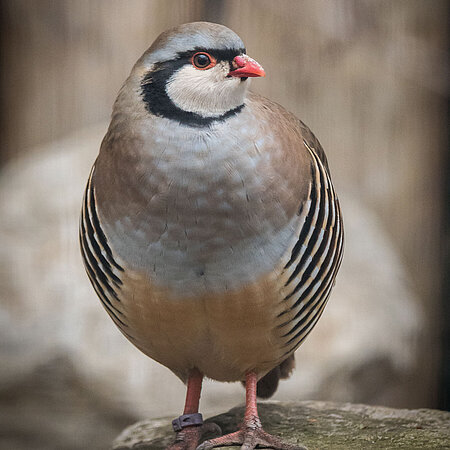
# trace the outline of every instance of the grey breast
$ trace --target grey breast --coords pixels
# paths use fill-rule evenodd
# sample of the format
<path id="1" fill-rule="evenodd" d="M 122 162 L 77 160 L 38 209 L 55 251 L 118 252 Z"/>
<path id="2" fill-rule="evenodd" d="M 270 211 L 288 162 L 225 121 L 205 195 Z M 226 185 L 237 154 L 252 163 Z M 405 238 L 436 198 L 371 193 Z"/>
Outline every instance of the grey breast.
<path id="1" fill-rule="evenodd" d="M 260 132 L 256 119 L 249 114 L 233 118 L 208 130 L 194 130 L 180 126 L 179 133 L 174 132 L 174 124 L 169 128 L 166 119 L 155 118 L 152 122 L 152 129 L 145 137 L 145 144 L 136 151 L 140 154 L 130 163 L 136 165 L 127 171 L 137 178 L 128 182 L 134 186 L 127 195 L 127 180 L 122 180 L 121 195 L 103 199 L 101 214 L 104 219 L 105 232 L 113 243 L 115 251 L 131 270 L 146 271 L 153 281 L 185 295 L 193 295 L 236 288 L 274 269 L 286 252 L 298 225 L 298 216 L 288 217 L 275 192 L 268 190 L 267 178 L 280 177 L 275 184 L 280 189 L 287 189 L 284 179 L 271 168 L 271 160 L 276 139 L 269 134 Z"/>

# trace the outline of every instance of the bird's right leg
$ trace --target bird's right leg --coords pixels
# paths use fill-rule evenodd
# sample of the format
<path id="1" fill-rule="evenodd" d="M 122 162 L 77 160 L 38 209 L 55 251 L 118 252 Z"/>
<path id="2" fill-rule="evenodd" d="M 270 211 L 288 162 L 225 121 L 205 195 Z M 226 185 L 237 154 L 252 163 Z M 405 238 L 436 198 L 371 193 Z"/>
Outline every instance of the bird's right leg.
<path id="1" fill-rule="evenodd" d="M 218 447 L 233 446 L 241 446 L 241 450 L 253 450 L 257 448 L 265 448 L 277 450 L 307 450 L 305 446 L 300 446 L 282 442 L 279 438 L 271 435 L 263 430 L 257 409 L 256 395 L 257 389 L 257 376 L 255 372 L 249 372 L 246 377 L 246 408 L 243 422 L 239 430 L 235 432 L 213 439 L 206 441 L 197 447 L 197 450 L 211 450 Z"/>
<path id="2" fill-rule="evenodd" d="M 221 430 L 216 424 L 212 423 L 203 424 L 202 414 L 198 413 L 200 396 L 202 387 L 203 375 L 201 372 L 194 368 L 190 373 L 188 380 L 185 406 L 183 415 L 172 421 L 174 430 L 176 434 L 175 442 L 168 447 L 167 450 L 194 450 L 196 449 L 203 434 L 208 432 L 213 432 L 217 434 L 221 434 Z"/>

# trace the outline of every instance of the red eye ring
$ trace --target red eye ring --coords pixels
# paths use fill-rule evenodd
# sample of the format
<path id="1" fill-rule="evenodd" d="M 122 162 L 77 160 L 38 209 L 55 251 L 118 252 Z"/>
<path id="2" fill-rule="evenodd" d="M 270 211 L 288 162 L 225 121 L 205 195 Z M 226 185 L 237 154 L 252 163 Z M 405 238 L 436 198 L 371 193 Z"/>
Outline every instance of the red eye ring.
<path id="1" fill-rule="evenodd" d="M 217 62 L 215 58 L 209 54 L 205 52 L 197 52 L 192 56 L 191 61 L 192 64 L 196 69 L 201 70 L 206 70 L 211 68 L 215 66 Z"/>

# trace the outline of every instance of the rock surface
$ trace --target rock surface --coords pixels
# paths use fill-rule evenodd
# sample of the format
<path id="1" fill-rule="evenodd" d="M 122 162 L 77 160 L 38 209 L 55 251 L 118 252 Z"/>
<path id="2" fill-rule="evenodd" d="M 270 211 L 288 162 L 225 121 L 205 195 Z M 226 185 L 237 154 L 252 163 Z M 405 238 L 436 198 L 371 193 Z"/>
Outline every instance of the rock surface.
<path id="1" fill-rule="evenodd" d="M 341 450 L 373 448 L 379 450 L 386 449 L 425 450 L 450 448 L 450 413 L 442 411 L 426 409 L 409 410 L 344 403 L 309 401 L 292 403 L 273 402 L 260 404 L 259 409 L 263 425 L 266 431 L 279 436 L 287 442 L 304 445 L 310 450 Z M 171 420 L 167 418 L 139 422 L 123 431 L 113 444 L 113 450 L 162 450 L 173 441 L 173 433 L 170 424 Z M 243 415 L 244 407 L 236 407 L 225 413 L 207 420 L 218 424 L 224 433 L 235 431 Z"/>

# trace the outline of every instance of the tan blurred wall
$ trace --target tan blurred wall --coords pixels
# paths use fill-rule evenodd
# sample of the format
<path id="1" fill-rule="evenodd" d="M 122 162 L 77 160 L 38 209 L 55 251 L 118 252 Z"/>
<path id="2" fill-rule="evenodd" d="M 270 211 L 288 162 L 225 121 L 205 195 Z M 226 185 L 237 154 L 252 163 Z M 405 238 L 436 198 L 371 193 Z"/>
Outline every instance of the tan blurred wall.
<path id="1" fill-rule="evenodd" d="M 179 23 L 202 19 L 221 21 L 232 28 L 244 39 L 249 53 L 263 64 L 268 74 L 265 80 L 254 84 L 255 89 L 279 102 L 302 118 L 317 134 L 328 153 L 338 188 L 356 192 L 375 209 L 398 247 L 414 280 L 430 324 L 422 337 L 423 372 L 422 391 L 414 393 L 418 404 L 435 405 L 439 359 L 439 307 L 442 272 L 440 261 L 441 229 L 443 205 L 443 165 L 445 158 L 445 98 L 448 93 L 445 67 L 447 1 L 439 0 L 335 0 L 278 1 L 160 0 L 154 1 L 132 0 L 13 0 L 1 2 L 2 26 L 1 118 L 2 122 L 0 147 L 3 161 L 16 158 L 40 144 L 107 118 L 116 93 L 135 60 L 161 31 Z"/>

